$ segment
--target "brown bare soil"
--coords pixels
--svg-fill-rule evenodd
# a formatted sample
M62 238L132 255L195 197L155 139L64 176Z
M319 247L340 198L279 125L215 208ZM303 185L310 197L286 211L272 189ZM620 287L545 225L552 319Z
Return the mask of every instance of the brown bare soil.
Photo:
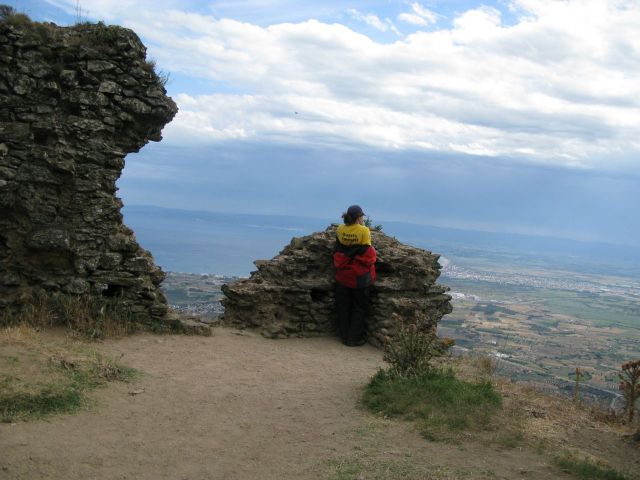
M333 338L268 340L249 332L218 328L211 337L163 336L141 334L99 344L98 349L126 365L138 369L143 374L131 383L112 383L93 392L94 406L73 415L59 415L43 420L0 425L0 478L5 479L334 479L529 479L572 478L549 460L555 454L572 438L571 451L587 454L596 461L608 461L617 468L636 473L640 471L638 448L626 441L619 428L609 428L590 419L582 430L571 424L577 421L550 400L541 403L532 392L512 390L518 405L526 407L519 421L531 435L521 442L491 441L488 436L463 435L451 442L431 442L421 437L410 423L376 417L358 407L361 389L382 364L382 352L372 347L348 348ZM10 345L0 345L0 354L9 351Z

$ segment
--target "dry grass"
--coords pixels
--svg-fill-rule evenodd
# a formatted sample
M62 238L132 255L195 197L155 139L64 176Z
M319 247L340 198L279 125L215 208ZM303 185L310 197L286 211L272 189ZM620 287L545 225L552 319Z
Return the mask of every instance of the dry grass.
M0 5L0 23L5 24L22 31L30 35L34 35L42 41L46 41L56 34L56 28L53 24L41 22L32 21L30 17L26 14L18 11L7 5Z
M495 359L479 357L464 357L444 360L454 367L457 375L470 381L490 378L503 400L502 412L495 418L494 431L489 435L494 442L507 447L530 448L557 463L565 459L580 459L574 463L585 468L592 464L594 470L612 471L621 476L612 478L640 478L640 445L629 440L634 427L627 424L622 416L606 412L593 405L577 402L570 398L543 393L526 384L516 383L495 376Z
M3 312L0 316L0 326L24 325L36 328L59 326L67 327L70 331L79 336L94 340L109 337L119 337L136 331L139 327L134 320L128 305L118 297L108 298L87 295L81 296L74 296L58 294L36 295L17 312Z
M415 450L400 439L408 434L407 430L399 426L396 420L376 416L369 419L353 431L354 444L351 450L337 451L335 456L317 466L318 478L325 478L331 480L357 480L362 479L395 480L489 480L497 477L490 469L472 467L442 460L436 452L450 452L458 450L457 446L440 443L437 450L426 450L431 454L425 454L425 451Z

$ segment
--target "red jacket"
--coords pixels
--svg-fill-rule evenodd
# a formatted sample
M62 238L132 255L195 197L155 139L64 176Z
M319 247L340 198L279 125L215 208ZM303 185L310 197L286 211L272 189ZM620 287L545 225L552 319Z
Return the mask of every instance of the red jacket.
M376 279L375 263L376 261L376 251L371 245L360 245L346 246L337 241L333 257L333 262L336 269L336 281L342 285L349 288L362 288L370 286Z

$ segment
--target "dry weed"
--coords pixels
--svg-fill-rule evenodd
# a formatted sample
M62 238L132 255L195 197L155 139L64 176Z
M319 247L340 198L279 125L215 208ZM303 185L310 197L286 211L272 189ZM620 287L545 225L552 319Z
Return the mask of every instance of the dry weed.
M128 304L122 298L105 298L90 295L76 296L57 294L36 294L29 300L19 312L4 312L0 318L0 325L25 325L37 328L41 327L64 326L78 336L93 339L101 339L107 337L119 337L133 332L138 328Z
M0 344L28 344L37 341L39 338L38 330L30 325L22 323L22 324L13 325L2 328L0 328Z

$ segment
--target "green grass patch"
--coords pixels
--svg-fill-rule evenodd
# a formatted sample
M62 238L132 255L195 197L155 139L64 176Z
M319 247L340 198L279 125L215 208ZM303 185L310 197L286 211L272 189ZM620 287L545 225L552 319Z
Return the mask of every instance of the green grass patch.
M498 432L495 437L495 442L502 447L512 449L521 446L524 442L524 432L520 429L513 428Z
M610 467L604 467L585 459L580 460L570 456L563 456L555 459L555 463L564 470L580 479L589 480L631 480L631 478Z
M364 467L362 460L353 456L351 457L342 457L329 460L327 463L331 471L329 478L331 480L346 480L357 479L360 475Z
M410 458L393 459L385 458L372 458L365 454L354 454L354 455L332 459L326 462L328 468L327 475L322 477L331 480L358 480L362 479L377 480L459 480L471 478L470 473L460 469L455 469L437 465L426 465L416 462ZM475 472L473 478L481 479L494 478L491 474L485 475Z
M89 405L89 392L112 381L129 381L136 377L137 373L134 369L124 366L97 352L87 345L70 339L45 334L25 326L0 329L0 422L40 419L55 413L71 413Z
M3 388L0 392L0 420L5 423L21 420L39 419L51 414L60 413L73 413L83 406L88 404L87 395L90 391L112 381L129 381L135 377L137 373L134 369L120 365L102 356L70 360L59 356L51 356L44 372L50 380L33 382L19 375L5 375L0 378L0 384Z
M67 385L62 385L51 384L44 385L35 392L31 393L19 392L2 392L0 395L0 420L4 423L8 423L18 419L42 418L47 415L55 413L70 413L76 411L82 406L83 398L82 394L79 390Z
M363 395L363 403L370 411L390 417L399 417L417 421L424 436L435 441L440 433L470 429L484 429L489 426L492 415L502 407L502 399L489 382L472 383L457 379L451 372L436 370L416 377L404 378L392 376L381 369L368 384Z

